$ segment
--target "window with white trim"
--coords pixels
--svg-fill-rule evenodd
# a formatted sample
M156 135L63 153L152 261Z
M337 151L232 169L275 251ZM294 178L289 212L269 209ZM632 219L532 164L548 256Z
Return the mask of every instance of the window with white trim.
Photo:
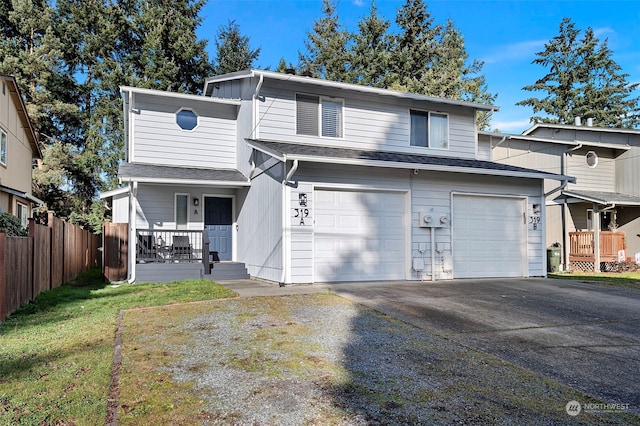
M410 110L410 145L413 146L440 149L448 149L448 114L430 112L414 110Z
M318 136L334 138L343 138L343 117L344 101L340 99L300 94L296 94L296 133L302 135Z
M189 195L176 193L175 196L175 217L176 229L186 229L188 224L188 209Z
M190 131L194 129L198 126L198 118L197 114L193 111L189 109L180 109L176 114L176 124L183 130Z
M27 205L17 202L17 216L23 228L26 228L28 224L28 214Z
M7 154L8 136L6 132L2 129L0 129L0 164L4 165L5 167L7 164Z

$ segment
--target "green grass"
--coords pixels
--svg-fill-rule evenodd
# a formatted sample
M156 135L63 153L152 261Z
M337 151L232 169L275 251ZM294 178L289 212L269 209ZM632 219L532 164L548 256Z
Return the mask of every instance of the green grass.
M116 286L103 283L100 270L91 270L73 282L39 295L35 301L21 308L0 324L0 425L91 425L104 424L110 384L117 313L123 309L232 297L235 293L208 280L190 280L165 284L123 284Z
M640 272L624 272L620 273L604 272L599 273L587 272L582 273L574 273L548 274L549 278L561 279L578 280L585 282L593 282L604 285L627 288L640 289Z

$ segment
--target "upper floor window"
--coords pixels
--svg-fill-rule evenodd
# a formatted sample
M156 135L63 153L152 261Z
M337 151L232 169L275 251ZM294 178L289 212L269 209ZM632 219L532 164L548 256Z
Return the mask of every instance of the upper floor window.
M448 149L448 115L439 113L411 110L410 113L410 146L426 147L437 149Z
M303 135L320 136L324 137L339 138L343 138L343 101L339 99L299 94L296 97L296 133Z
M5 166L7 165L7 150L8 138L7 134L4 130L0 129L0 164L1 164Z
M193 130L198 124L198 117L192 110L186 109L182 109L176 113L176 122L179 127L184 130Z

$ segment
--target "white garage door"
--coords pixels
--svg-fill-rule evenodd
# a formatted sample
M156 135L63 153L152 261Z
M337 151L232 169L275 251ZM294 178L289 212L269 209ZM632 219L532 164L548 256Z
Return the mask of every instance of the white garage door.
M405 279L405 197L403 193L321 190L316 190L314 196L314 212L315 216L314 235L314 281L319 282L346 281L385 280Z
M453 241L454 278L505 277L520 277L524 275L525 249L524 200L515 198L461 195L453 195L453 221L452 225Z

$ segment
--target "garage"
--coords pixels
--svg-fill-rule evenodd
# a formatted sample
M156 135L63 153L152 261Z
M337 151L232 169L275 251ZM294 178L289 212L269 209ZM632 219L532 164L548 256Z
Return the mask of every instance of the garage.
M525 202L523 198L455 194L453 198L453 220L452 225L453 241L454 278L507 277L520 277L525 276L526 254L526 235L524 220Z
M405 280L406 221L405 214L405 193L396 192L331 190L327 189L314 191L314 208L315 214L314 237L314 282L385 280Z

